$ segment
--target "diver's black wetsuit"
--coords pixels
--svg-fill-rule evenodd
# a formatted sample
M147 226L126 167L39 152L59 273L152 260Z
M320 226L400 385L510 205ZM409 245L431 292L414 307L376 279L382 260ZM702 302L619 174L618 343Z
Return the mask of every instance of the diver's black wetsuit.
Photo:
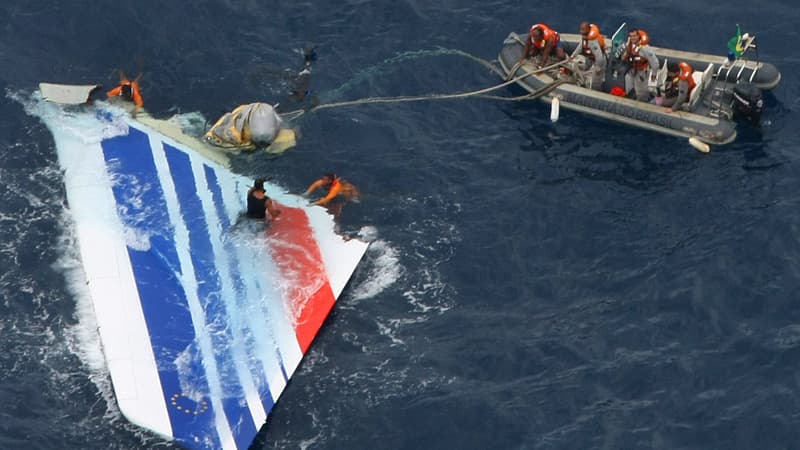
M266 203L269 199L269 197L265 195L264 198L260 199L254 196L252 190L248 192L247 201L247 217L260 219L264 219L266 216Z

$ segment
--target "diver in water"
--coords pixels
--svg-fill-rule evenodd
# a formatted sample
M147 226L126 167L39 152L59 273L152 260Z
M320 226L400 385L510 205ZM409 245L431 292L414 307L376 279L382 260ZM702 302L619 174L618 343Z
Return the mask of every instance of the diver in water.
M266 195L264 187L264 179L256 179L253 186L249 190L247 196L247 217L258 219L274 219L282 212L275 205L271 198Z
M119 70L120 83L117 87L107 92L106 94L109 99L119 97L126 101L134 103L136 111L143 106L143 100L140 91L139 82L142 76L141 71L134 80L130 80L122 70Z
M334 173L326 173L323 177L322 177L310 185L303 195L307 196L319 188L327 188L329 192L323 197L313 202L314 205L326 205L339 196L344 200L356 199L359 197L359 193L355 186L348 182L340 178Z
M304 64L303 68L295 75L291 81L291 88L289 93L296 101L301 102L310 94L311 72L311 63L316 60L316 45L311 44L307 44L303 50Z
M349 200L358 200L360 193L354 185L340 178L334 172L327 173L310 185L303 195L307 196L319 188L327 188L328 190L324 197L312 202L311 204L324 206L336 217L340 216L345 203Z
M303 59L303 66L296 72L287 69L285 72L286 80L288 87L285 98L276 105L277 109L282 112L301 108L307 110L319 104L319 99L313 92L311 88L312 74L312 64L316 59L316 45L312 44L308 44L302 49Z
M274 106L281 113L288 111L302 109L309 109L319 104L319 100L311 88L312 66L317 57L315 44L308 43L301 49L295 50L302 54L303 62L301 67L297 69L281 68L266 64L255 67L252 72L248 75L249 81L261 91L265 90L272 91L278 87L282 93Z

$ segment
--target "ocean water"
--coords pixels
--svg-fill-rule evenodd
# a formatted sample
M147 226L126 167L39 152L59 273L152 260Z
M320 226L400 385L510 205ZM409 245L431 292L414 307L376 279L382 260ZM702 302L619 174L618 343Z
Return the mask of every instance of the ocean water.
M371 240L371 248L253 446L257 449L640 449L800 449L800 176L800 141L797 137L800 59L793 47L799 15L792 1L734 2L712 6L683 0L650 5L625 1L608 1L594 14L584 2L538 5L509 0L432 2L388 1L331 3L212 0L188 3L6 0L0 12L0 230L0 449L102 449L177 448L128 424L116 408L89 306L81 301L80 267L53 140L43 124L24 110L39 81L115 85L117 68L133 76L141 67L146 108L157 118L180 114L213 120L242 102L266 101L290 110L287 75L302 67L301 47L317 44L311 88L321 104L371 97L461 92L499 84L498 76L463 53L492 61L507 34L539 21L570 33L586 18L609 34L622 22L647 29L654 45L723 54L737 24L757 37L759 56L782 70L782 84L766 97L768 106L761 129L742 128L737 142L700 155L684 141L596 120L565 110L554 124L544 104L473 99L351 106L310 112L295 121L302 134L297 147L277 157L259 153L237 157L233 167L247 176L269 176L288 189L301 191L323 172L335 171L361 188L362 201L346 205L339 218L341 231Z

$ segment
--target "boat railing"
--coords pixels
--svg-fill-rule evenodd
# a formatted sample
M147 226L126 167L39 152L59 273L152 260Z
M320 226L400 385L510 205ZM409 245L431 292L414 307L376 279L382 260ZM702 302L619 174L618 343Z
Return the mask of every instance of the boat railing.
M743 72L751 61L755 63L747 81L752 82L760 66L757 48L755 41L755 36L746 35L747 37L743 39L744 43L741 55L732 61L728 60L720 66L715 77L720 81L738 83L741 79ZM755 59L754 61L747 56L751 53L755 53ZM735 75L732 81L731 78L733 72Z
M714 75L715 83L713 90L708 99L708 105L710 108L710 114L715 117L724 117L730 119L732 116L732 110L733 100L729 93L732 84L734 85L740 82L746 69L750 68L751 72L746 81L752 82L758 71L760 66L757 49L755 42L755 36L745 35L743 39L742 52L740 56L732 61L728 58L724 63L720 64ZM748 56L755 54L754 60Z

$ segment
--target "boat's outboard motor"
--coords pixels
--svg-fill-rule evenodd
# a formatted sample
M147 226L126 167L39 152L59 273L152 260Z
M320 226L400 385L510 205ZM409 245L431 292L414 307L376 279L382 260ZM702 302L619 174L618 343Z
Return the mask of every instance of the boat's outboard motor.
M761 90L752 83L743 82L735 85L733 92L733 107L734 117L745 120L753 124L758 124L764 108L764 102Z

